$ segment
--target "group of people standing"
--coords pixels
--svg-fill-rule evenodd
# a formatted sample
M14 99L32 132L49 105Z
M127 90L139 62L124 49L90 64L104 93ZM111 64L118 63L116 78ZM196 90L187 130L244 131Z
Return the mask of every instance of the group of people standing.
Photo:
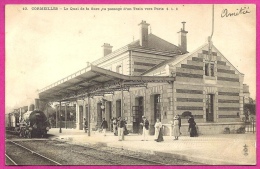
M129 133L126 127L126 125L127 123L125 119L121 117L117 117L119 118L112 118L112 120L113 130L112 130L115 136L118 136L118 140L120 141L124 140L124 135L130 134Z
M181 119L179 115L177 115L174 117L174 121L172 123L173 128L173 132L174 140L178 140L178 138L182 133L180 132L181 124ZM190 137L197 137L198 135L196 125L196 123L193 116L191 115L190 114L188 121L189 124L188 131L190 133Z
M126 127L126 120L121 117L117 117L119 118L112 118L113 131L115 136L118 136L118 140L120 141L124 140L124 135L130 134L129 133ZM174 140L178 140L179 136L183 133L180 132L181 124L181 119L179 115L176 115L172 121L173 131ZM160 142L164 141L163 136L163 126L158 117L154 126L155 127L155 131L154 140L158 142ZM143 129L142 134L142 141L148 141L149 131L149 127L150 127L148 119L144 116L142 116L142 120L140 124ZM190 134L190 137L197 137L198 135L196 127L196 123L193 116L191 114L188 120L189 126L188 130ZM106 136L106 131L108 128L108 124L104 117L103 120L101 124L101 126L104 136Z

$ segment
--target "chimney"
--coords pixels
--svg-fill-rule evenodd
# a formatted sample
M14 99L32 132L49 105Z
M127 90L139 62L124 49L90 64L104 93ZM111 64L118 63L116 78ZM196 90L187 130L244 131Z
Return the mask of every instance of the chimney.
M139 24L140 26L140 46L147 47L148 45L148 27L150 24L146 23L146 21L141 20L143 21Z
M185 31L185 23L187 22L182 22L183 26L183 28L180 28L182 29L178 32L179 34L179 45L177 45L181 48L182 52L182 53L186 53L187 51L187 38L186 33L187 35L188 31Z
M112 47L114 47L109 45L111 44L105 43L104 44L102 47L103 47L103 56L105 56L111 53L112 53Z

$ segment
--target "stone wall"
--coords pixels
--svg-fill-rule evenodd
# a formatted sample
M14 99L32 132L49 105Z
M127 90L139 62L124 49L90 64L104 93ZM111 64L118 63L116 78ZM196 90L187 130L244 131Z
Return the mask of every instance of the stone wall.
M245 127L245 123L241 122L228 122L226 123L197 123L198 134L201 135L205 135L224 134L229 134L229 132L227 132L227 127L229 130L231 135L232 134L238 133L239 128L241 128ZM173 134L173 131L170 124L164 124L164 135L168 136ZM183 136L188 136L189 134L188 129L188 125L187 123L182 125L180 130Z

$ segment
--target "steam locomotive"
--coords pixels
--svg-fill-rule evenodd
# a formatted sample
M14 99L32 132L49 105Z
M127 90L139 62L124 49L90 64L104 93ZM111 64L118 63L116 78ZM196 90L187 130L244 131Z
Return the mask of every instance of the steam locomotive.
M30 111L26 112L23 116L23 118L27 124L29 124L28 126L32 136L38 136L45 137L50 128L50 125L47 117L46 116L43 112L38 110L35 110L31 112Z
M6 119L7 120L6 124L10 129L15 131L18 132L21 137L23 137L22 136L31 138L32 137L45 137L50 128L50 124L47 117L46 116L43 112L38 110L33 110L35 111L28 111L22 115L22 117L19 121L17 115L13 114L10 113Z

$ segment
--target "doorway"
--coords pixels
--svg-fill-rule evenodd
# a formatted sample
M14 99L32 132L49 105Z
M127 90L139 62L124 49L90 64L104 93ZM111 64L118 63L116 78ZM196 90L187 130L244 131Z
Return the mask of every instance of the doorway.
M156 120L158 117L161 121L161 98L160 94L156 94L154 97L154 122L156 122Z
M213 122L214 120L214 96L213 94L210 94L206 95L206 121L209 122Z
M117 100L116 103L116 118L121 117L121 100Z
M151 98L151 113L150 130L149 130L151 135L154 135L155 131L154 124L155 126L156 120L157 118L161 119L161 95L159 94L154 94L156 95L151 95L150 100Z
M108 130L110 130L111 132L112 127L111 129L112 120L111 122L112 116L112 110L111 101L106 101L105 104L105 116L104 116L108 124Z
M133 133L139 133L140 131L140 127L141 129L140 122L141 124L143 113L144 115L143 108L144 105L143 100L144 100L143 97L137 97L135 100L135 105L137 105L132 107L133 123Z

